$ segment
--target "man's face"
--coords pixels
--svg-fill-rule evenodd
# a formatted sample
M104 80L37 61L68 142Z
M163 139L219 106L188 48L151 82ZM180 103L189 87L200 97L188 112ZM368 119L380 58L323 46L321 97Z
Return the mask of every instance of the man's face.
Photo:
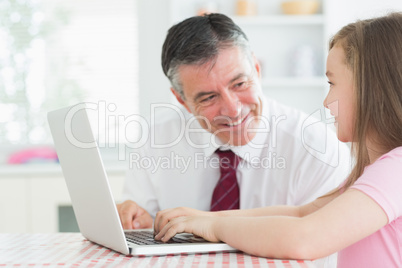
M178 68L179 78L181 82L184 96L180 96L173 88L172 90L179 102L191 113L196 117L203 128L217 136L222 142L235 146L240 146L246 144L253 139L256 133L252 129L257 129L260 121L259 117L262 111L261 100L260 71L259 65L255 59L249 59L241 49L237 47L234 47L221 50L217 58L202 65L183 65Z

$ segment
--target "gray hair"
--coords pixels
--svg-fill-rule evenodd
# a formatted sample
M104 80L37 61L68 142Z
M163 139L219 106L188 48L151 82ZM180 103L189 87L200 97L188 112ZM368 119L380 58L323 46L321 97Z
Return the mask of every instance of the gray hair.
M174 90L180 94L184 98L183 90L178 73L178 68L182 65L202 65L216 58L222 49L237 47L241 48L251 60L251 49L246 34L228 17L222 14L214 13L201 16L191 17L171 27L169 30L162 49L162 66L164 73L168 78Z

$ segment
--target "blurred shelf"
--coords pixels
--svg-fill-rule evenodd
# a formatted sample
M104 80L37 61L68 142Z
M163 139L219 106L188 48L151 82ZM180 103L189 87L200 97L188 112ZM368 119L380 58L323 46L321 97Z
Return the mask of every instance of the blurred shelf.
M315 15L275 15L253 16L233 16L232 19L238 24L244 26L248 25L253 26L276 25L298 25L296 26L305 25L324 25L324 16L321 14L317 14Z
M267 88L284 88L311 87L322 89L326 85L327 81L326 77L322 77L320 76L318 77L292 77L270 78L263 78L262 81L262 86L264 89Z

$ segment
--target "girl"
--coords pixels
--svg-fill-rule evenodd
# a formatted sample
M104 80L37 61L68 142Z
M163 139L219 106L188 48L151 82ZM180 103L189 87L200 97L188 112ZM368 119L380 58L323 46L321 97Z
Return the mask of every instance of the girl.
M339 188L307 205L298 207L284 206L215 212L207 212L186 208L180 208L162 211L157 214L154 226L156 235L155 239L166 241L177 233L189 232L211 241L223 241L236 248L250 254L274 258L301 259L316 259L338 252L338 267L402 267L401 249L402 245L402 168L402 14L393 13L387 16L361 21L347 25L334 36L330 43L326 74L330 85L330 90L324 104L335 118L338 139L343 142L352 142L352 149L356 162L351 174Z

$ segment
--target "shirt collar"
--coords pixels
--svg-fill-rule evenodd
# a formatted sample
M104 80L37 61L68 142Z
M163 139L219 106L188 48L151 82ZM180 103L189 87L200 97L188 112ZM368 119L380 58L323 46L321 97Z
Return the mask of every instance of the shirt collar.
M212 156L217 149L223 144L216 136L204 129L194 117L190 113L187 122L189 124L185 132L185 137L189 146L193 147L196 151L201 152L208 158Z

